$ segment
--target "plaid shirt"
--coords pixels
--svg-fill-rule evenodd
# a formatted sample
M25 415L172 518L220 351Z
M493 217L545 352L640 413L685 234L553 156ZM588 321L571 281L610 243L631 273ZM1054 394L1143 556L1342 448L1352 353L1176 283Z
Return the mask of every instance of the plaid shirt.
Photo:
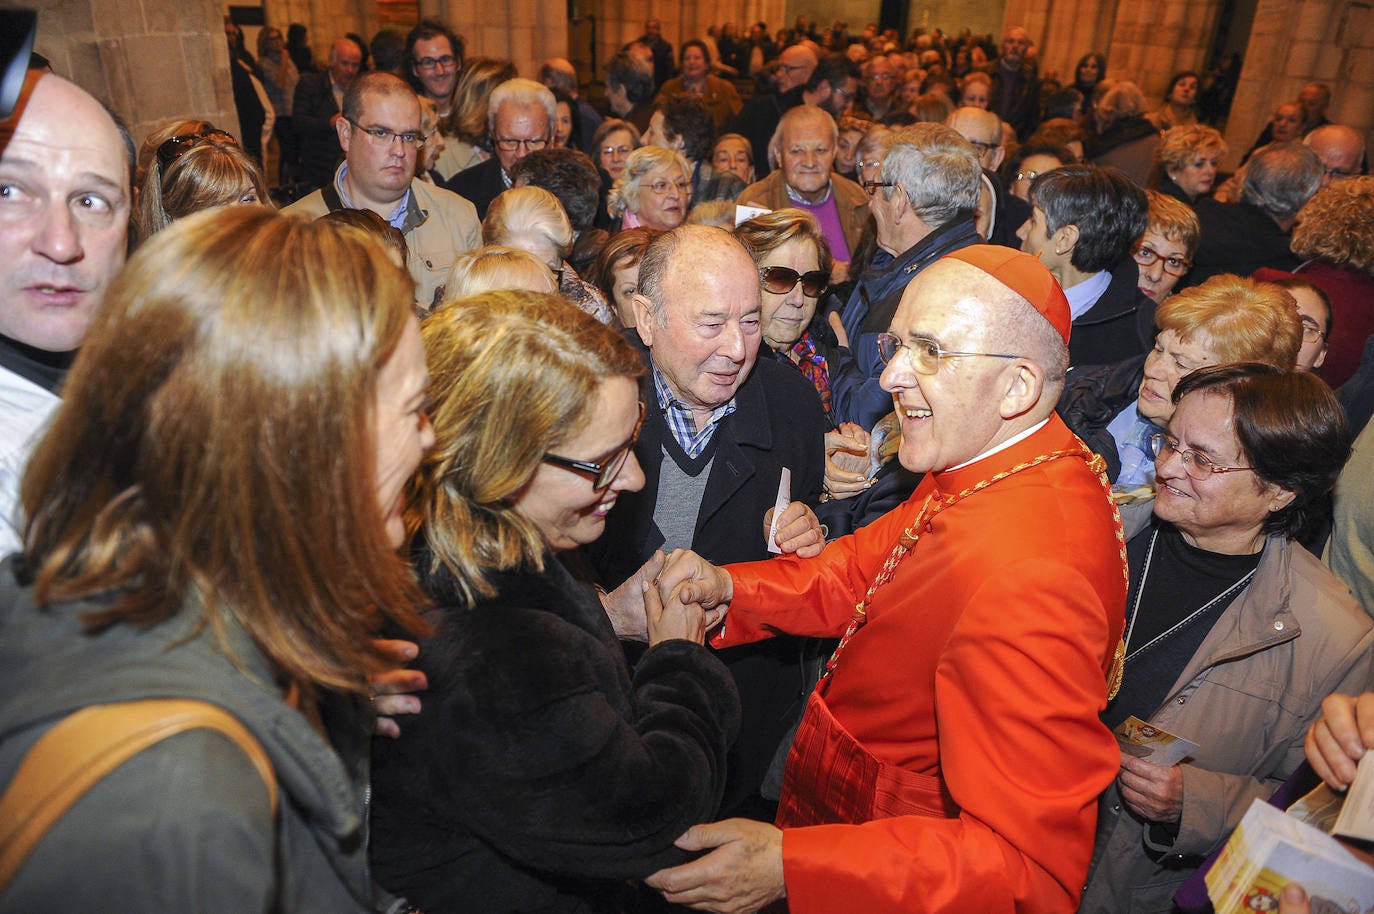
M697 428L692 408L674 396L668 387L665 379L655 365L652 372L659 406L665 417L668 427L674 438L690 458L697 458L710 443L720 421L735 411L736 405L733 397L726 403L714 410L703 429Z

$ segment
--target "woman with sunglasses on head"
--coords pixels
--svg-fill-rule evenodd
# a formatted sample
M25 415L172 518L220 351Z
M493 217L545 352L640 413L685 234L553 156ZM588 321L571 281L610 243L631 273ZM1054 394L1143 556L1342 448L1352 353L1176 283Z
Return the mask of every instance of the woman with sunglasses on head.
M1174 892L1230 833L1253 800L1267 798L1303 760L1303 738L1327 694L1365 688L1374 665L1374 625L1338 579L1295 541L1323 515L1326 496L1350 453L1350 438L1341 408L1330 388L1312 374L1252 362L1197 369L1173 389L1168 427L1148 438L1159 482L1152 523L1128 542L1129 585L1122 687L1103 713L1102 721L1114 730L1130 718L1199 744L1184 760L1166 766L1123 751L1120 775L1100 800L1097 844L1080 912L1167 911Z
M712 817L723 795L725 751L738 729L739 705L733 679L702 639L714 622L696 606L662 605L651 583L663 565L660 553L613 593L603 597L571 575L563 558L599 537L619 493L638 490L646 481L632 450L644 413L638 395L644 360L619 334L555 296L501 291L457 301L424 322L436 447L421 469L413 520L420 533L416 565L435 604L436 635L421 645L418 663L430 682L419 715L406 721L399 740L374 743L372 862L376 879L426 912L619 911L627 884L687 855L672 844L688 827ZM606 612L646 619L648 648L631 674Z
M140 186L133 218L136 242L140 244L175 221L200 211L220 206L254 204L272 206L265 179L259 167L227 132L205 124L194 131L170 135L154 147Z

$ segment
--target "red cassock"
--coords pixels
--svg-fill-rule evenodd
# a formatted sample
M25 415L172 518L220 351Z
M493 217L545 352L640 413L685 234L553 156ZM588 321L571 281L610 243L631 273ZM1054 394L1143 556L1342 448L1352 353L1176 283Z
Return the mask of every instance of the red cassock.
M1079 440L1053 415L1047 425L1009 448L959 469L928 475L904 505L809 560L790 557L729 566L736 593L717 647L745 643L778 631L824 637L840 636L901 537L928 502L974 490L934 515L890 579L867 600L865 624L855 631L817 691L790 755L780 815L788 906L794 914L833 912L1073 912L1091 856L1097 797L1119 772L1117 742L1098 719L1125 614L1125 555L1115 514ZM1070 455L1040 462L978 489L979 483L1047 455L1067 451Z

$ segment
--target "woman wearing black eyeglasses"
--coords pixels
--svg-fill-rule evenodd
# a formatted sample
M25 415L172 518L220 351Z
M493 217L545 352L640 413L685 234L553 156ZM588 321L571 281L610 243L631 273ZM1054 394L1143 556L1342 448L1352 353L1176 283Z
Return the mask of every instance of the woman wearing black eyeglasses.
M426 912L619 911L626 884L688 856L672 844L687 828L714 815L723 793L726 749L738 729L739 703L731 675L702 641L711 620L698 607L662 606L651 582L663 563L660 554L604 601L570 574L560 557L600 537L619 493L641 489L645 478L632 451L644 413L638 394L644 360L619 334L553 295L498 291L456 302L430 316L424 326L436 447L422 467L413 517L424 544L415 552L418 569L435 605L436 636L421 644L417 666L429 676L421 713L405 722L399 739L374 745L372 862L376 879ZM631 675L608 618L607 609L646 618L649 647Z
M1097 846L1081 912L1167 911L1173 893L1231 831L1254 799L1266 799L1303 759L1303 737L1328 693L1359 691L1367 685L1374 659L1372 622L1337 578L1295 541L1324 512L1324 501L1351 450L1342 409L1330 389L1314 375L1257 363L1241 363L1194 370L1175 386L1167 429L1149 436L1158 482L1153 522L1128 543L1129 582L1122 686L1101 717L1113 730L1131 718L1199 744L1183 761L1168 765L1123 751L1120 775L1100 800Z

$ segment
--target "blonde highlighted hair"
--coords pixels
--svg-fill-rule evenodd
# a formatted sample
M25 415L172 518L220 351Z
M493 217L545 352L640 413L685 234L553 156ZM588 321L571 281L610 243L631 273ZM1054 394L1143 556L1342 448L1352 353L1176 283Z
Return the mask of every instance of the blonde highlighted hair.
M1331 183L1317 192L1301 211L1291 245L1293 252L1303 259L1315 259L1338 265L1347 264L1367 274L1374 274L1374 176L1358 176Z
M453 580L454 596L467 606L494 592L487 574L523 566L542 570L547 547L536 525L511 505L539 468L543 455L577 433L592 415L598 389L605 379L618 377L637 381L646 371L642 358L619 334L555 295L501 290L459 300L427 318L422 327L430 376L431 415L437 444L422 466L412 522L421 527L432 554L429 575L445 568Z
M34 572L39 605L108 597L111 607L85 617L92 631L123 623L143 627L194 611L228 653L230 622L244 629L284 682L367 694L366 676L390 665L370 640L375 628L388 620L414 633L426 630L414 609L424 600L405 564L388 544L377 488L375 412L377 379L410 321L415 283L380 248L347 231L251 206L189 216L152 239L130 259L98 310L64 390L64 399L50 430L33 454L22 484L27 567Z
M1302 343L1302 324L1294 298L1277 285L1223 273L1171 296L1158 305L1154 318L1161 332L1172 330L1186 343L1198 335L1205 336L1219 363L1261 362L1285 369L1293 369Z

